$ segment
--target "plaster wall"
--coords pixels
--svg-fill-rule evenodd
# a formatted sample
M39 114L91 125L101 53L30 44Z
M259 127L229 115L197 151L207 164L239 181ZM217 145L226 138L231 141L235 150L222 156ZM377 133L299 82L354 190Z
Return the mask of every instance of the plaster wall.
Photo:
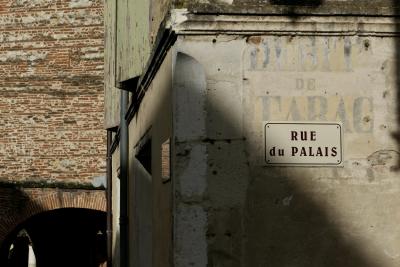
M169 154L163 153L162 146L172 137L172 99L171 95L172 89L172 75L173 53L169 52L164 61L146 92L139 109L129 125L129 155L128 206L129 266L172 266L172 186L170 178L162 177L163 162L169 159ZM113 208L114 220L113 233L114 237L113 244L114 249L113 266L119 266L119 221L118 217L119 211L119 181L116 170L119 166L119 148L113 154ZM145 149L144 146L147 142L151 143L150 151L146 150L146 159L141 158L142 153ZM150 160L150 168L145 169L148 165L142 162Z
M172 137L172 98L171 96L173 54L170 50L148 89L139 109L129 126L129 154L130 182L129 189L131 193L129 200L131 206L128 217L133 218L130 222L131 235L130 239L133 243L131 264L135 262L134 266L167 266L171 263L172 229L172 191L171 181L162 178L162 145ZM147 171L137 157L146 141L151 142L151 173Z
M174 254L175 266L398 266L400 262L398 253L400 246L398 207L400 203L399 161L398 142L393 134L398 131L397 52L396 38L382 35L343 34L301 35L266 33L258 36L218 35L180 37L175 45L176 50L186 54L180 62L178 53L176 66L183 74L174 80L174 203ZM263 126L266 121L340 121L343 125L344 162L342 167L266 167L264 161L264 137Z

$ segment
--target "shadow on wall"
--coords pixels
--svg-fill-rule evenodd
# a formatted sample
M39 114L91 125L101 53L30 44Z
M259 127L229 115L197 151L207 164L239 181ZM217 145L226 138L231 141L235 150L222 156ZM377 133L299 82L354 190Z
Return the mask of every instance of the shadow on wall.
M396 68L395 73L396 77L396 89L395 87L396 95L396 100L397 110L396 114L397 118L397 128L393 134L393 138L397 141L398 145L398 151L397 149L398 159L398 163L397 170L400 170L400 41L399 36L400 30L400 26L398 17L395 17L396 23L396 31L397 35L395 38L396 56L395 61L396 59ZM397 0L393 0L393 6L399 5Z
M307 6L316 7L322 5L324 2L324 0L270 0L270 3L274 5L278 5L293 6Z
M237 116L230 114L225 104L215 100L215 92L224 88L215 88L216 79L210 76L197 78L204 71L202 65L190 56L180 53L176 65L176 71L179 75L180 92L188 95L182 96L193 110L206 110L205 120L206 136L201 142L206 147L207 161L207 180L206 199L199 202L207 212L208 220L207 240L208 246L208 266L245 266L258 267L262 266L281 267L285 266L308 267L383 267L382 257L390 258L365 239L357 221L349 221L349 218L363 218L360 214L370 204L372 208L387 218L391 217L386 210L386 203L374 195L376 188L370 194L358 185L340 184L341 172L334 168L325 168L324 173L328 173L337 179L327 186L315 174L315 168L278 167L266 167L258 166L253 159L260 151L248 138L252 133L242 128L241 119L250 119L248 114ZM179 164L186 162L182 169L190 162L184 159L194 157L198 140L178 144L177 157ZM347 197L344 201L352 208L340 216L334 212L338 210L341 195L339 191ZM237 79L229 71L218 68L219 74L225 77L225 81ZM205 89L195 90L201 82L205 78L207 85ZM207 98L204 108L196 107L197 103L203 102ZM248 103L244 100L243 105L251 109L252 103ZM189 129L199 120L195 117L191 117L193 125ZM192 116L199 116L198 112L193 112ZM369 227L378 227L375 222ZM237 138L230 133L238 133Z
M113 238L115 238L115 242L113 246L112 255L112 263L113 267L119 267L120 265L120 253L119 255L120 248L119 250L120 244L120 234L118 230Z
M295 20L298 15L296 10L296 6L297 7L316 8L320 6L324 3L324 0L270 0L270 4L280 6L287 8L287 13Z
M29 201L29 196L24 192L17 187L8 185L8 186L0 187L0 207L2 211L1 222L2 232L1 230L0 253L0 266L7 266L6 264L9 254L9 249L12 243L17 235L21 229L15 229L9 235L10 229L14 229L14 222L16 221L16 214L20 214L24 213L24 209Z

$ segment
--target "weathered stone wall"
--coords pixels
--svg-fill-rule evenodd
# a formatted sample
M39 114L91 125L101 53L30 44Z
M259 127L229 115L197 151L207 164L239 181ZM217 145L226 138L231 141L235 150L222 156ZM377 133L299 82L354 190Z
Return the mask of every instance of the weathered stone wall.
M247 33L256 28L259 34L237 35L234 27L246 23L226 23L226 17L221 29L231 34L186 36L179 37L174 48L187 56L185 60L176 58L176 71L181 86L175 86L174 113L173 181L174 185L174 252L175 266L367 266L392 267L400 265L398 215L400 185L399 180L399 144L396 134L399 128L398 43L396 20L384 18L349 17L346 23L340 18L325 17L319 21L315 16L294 21L285 17L287 22L274 29L260 30L266 23L260 18ZM265 161L266 135L264 131L265 122L340 122L343 126L343 167L318 167L268 166ZM218 27L220 17L215 16L211 26ZM313 31L306 24L317 22ZM360 29L356 34L350 32L353 26ZM336 31L337 25L343 25L343 31ZM284 134L275 140L288 140Z
M5 1L1 0L0 5L0 124L1 129L0 144L0 181L36 181L40 180L51 181L97 183L105 173L105 133L102 129L103 121L103 0L21 0Z
M175 0L173 4L177 8L187 8L190 12L212 14L259 14L264 15L279 14L302 15L379 15L398 15L400 10L397 2L392 0L377 0L373 1L363 0L260 0L211 0L207 1L197 0Z

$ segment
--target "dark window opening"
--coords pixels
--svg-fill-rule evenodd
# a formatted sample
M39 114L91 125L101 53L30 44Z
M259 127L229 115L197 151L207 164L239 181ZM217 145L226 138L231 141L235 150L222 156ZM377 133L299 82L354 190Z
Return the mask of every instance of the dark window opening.
M152 164L151 157L152 159L151 149L152 147L150 138L148 138L144 140L143 144L139 144L138 149L138 153L137 151L136 157L138 160L149 174L151 175L152 174L151 167L152 169Z

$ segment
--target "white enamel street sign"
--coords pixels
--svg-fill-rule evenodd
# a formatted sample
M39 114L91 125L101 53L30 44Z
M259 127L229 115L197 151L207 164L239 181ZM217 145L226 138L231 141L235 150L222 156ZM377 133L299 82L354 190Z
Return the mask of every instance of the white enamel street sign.
M266 122L264 127L265 145L265 162L267 166L341 166L343 162L342 147L342 123L332 122Z

